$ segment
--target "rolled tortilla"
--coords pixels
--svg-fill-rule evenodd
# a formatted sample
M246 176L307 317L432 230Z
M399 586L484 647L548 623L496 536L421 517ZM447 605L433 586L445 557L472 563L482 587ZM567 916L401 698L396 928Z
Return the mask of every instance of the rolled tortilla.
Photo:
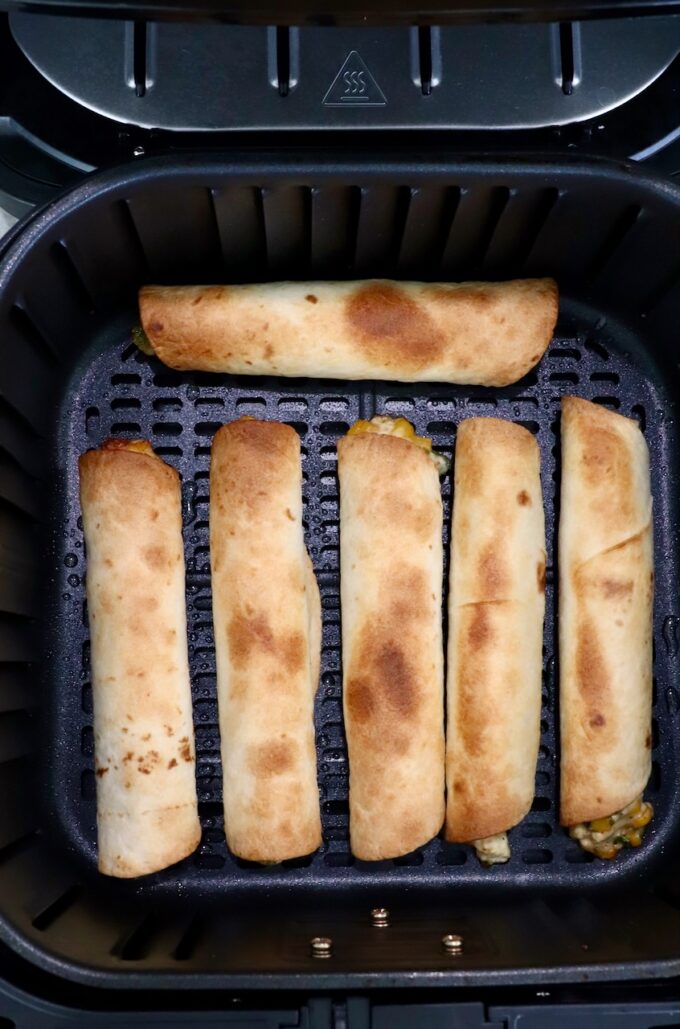
M519 380L539 361L550 342L557 317L557 286L551 279L487 283L400 283L383 280L177 287L145 286L139 293L141 321L149 341L160 360L175 369L244 374L445 382L502 386Z
M560 591L559 602L561 758L561 820L584 847L602 857L614 857L625 843L639 844L639 831L651 817L651 806L639 803L651 770L652 627L653 573L652 506L647 446L636 422L580 398L568 397L562 400L562 471L559 546Z
M531 432L511 422L493 418L472 418L459 424L456 443L449 599L449 629L447 671L447 781L446 840L473 843L481 860L488 865L509 859L510 852L505 832L525 818L533 801L540 732L543 627L545 603L545 538L539 447Z
M343 700L350 773L350 840L352 853L362 860L380 860L404 855L429 841L441 829L444 813L443 653L441 610L442 572L442 508L437 467L425 449L410 440L389 434L388 418L380 428L347 435L338 442L340 492Z
M228 846L235 855L251 861L272 863L309 854L321 844L321 830L313 715L314 700L319 680L321 616L319 591L303 539L300 442L295 430L284 424L243 419L222 427L213 440L210 477L210 529L213 602L223 774L225 829Z
M80 457L80 491L87 556L87 597L90 624L98 830L98 867L103 874L130 878L167 867L193 852L200 839L195 776L195 755L187 645L184 558L179 474L157 457L148 443L113 441Z

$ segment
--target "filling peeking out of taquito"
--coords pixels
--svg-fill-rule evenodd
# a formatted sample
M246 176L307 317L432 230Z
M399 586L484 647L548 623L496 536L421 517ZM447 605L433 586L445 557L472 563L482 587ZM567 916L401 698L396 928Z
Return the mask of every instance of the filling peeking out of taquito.
M360 419L352 425L347 434L349 436L367 434L387 435L403 439L421 448L432 460L439 475L444 475L450 467L450 462L445 455L433 449L431 438L417 435L414 425L403 417L394 418L382 415L377 415L368 420Z
M652 805L641 799L651 771L652 636L653 578L652 502L648 450L637 422L595 403L568 396L562 400L562 469L559 538L560 606L561 822L584 849L603 859L614 859L625 846L638 847L653 815Z

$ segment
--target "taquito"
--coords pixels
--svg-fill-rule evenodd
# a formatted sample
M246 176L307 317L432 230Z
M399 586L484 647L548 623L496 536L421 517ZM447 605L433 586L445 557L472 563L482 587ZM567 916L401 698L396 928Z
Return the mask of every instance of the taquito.
M508 860L511 851L506 831L524 819L533 801L540 732L543 627L545 604L545 533L538 443L527 429L508 421L492 418L474 418L461 422L456 439L449 598L449 628L447 670L447 801L445 835L448 841L473 843L481 861L488 865Z
M214 622L226 840L231 851L242 859L271 864L313 852L321 842L320 805L317 778L313 710L319 676L321 616L319 591L303 538L301 453L298 435L290 426L245 418L222 427L213 440L210 475L210 536Z
M353 855L366 861L399 857L428 842L440 830L444 815L443 644L441 611L443 559L442 544L442 509L437 464L432 458L430 440L419 439L404 419L377 418L371 422L358 422L338 444L340 501L343 703L349 762L350 845Z
M638 423L593 403L572 396L562 399L562 467L559 536L559 613L561 768L561 821L585 849L603 858L614 858L625 845L639 846L643 828L652 818L652 806L641 799L651 771L652 632L653 574L652 507L648 451Z
M414 381L435 381L502 386L519 380L540 360L552 337L557 316L558 298L556 285L552 279L529 279L495 283L410 283L375 280L356 282L287 282L241 285L170 287L154 285L142 288L139 295L141 322L151 347L162 362L176 369L241 374Z
M99 871L111 876L132 877L156 871L177 862L195 849L200 838L195 777L195 756L185 610L185 576L179 476L143 441L111 441L79 457L80 490L87 559L86 579L91 645Z

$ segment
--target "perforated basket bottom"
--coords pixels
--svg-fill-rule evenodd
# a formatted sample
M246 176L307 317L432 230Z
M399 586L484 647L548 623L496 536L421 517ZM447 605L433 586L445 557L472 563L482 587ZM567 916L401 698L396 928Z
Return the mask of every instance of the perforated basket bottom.
M653 772L647 795L657 807L654 826L641 850L624 853L616 863L597 863L568 838L557 822L555 543L559 474L559 406L562 395L574 393L636 418L650 443L656 512L658 595L667 597L675 594L672 563L658 560L666 550L667 499L664 495L663 453L669 402L657 394L658 379L643 376L636 360L616 346L605 326L586 332L557 336L539 367L515 387L492 391L435 384L423 386L231 377L176 373L139 353L129 340L99 350L66 396L59 445L66 460L66 484L56 558L62 624L56 627L60 730L55 765L63 778L54 792L59 827L95 871L96 814L88 628L84 589L84 550L78 503L77 455L111 437L145 437L182 476L186 551L189 647L192 677L202 841L194 856L134 887L175 894L180 889L240 891L263 888L287 891L312 884L325 887L430 886L508 888L519 884L572 889L637 876L664 841L672 803L662 775L668 742L656 726L675 697L669 690L655 697ZM528 818L510 833L512 857L508 864L484 871L469 848L436 840L404 858L372 864L356 861L350 854L348 834L348 766L342 720L339 582L339 540L336 441L356 419L377 413L405 416L443 452L451 456L458 422L467 417L491 415L517 421L537 436L541 447L548 548L542 730L535 799ZM325 837L318 853L274 867L259 867L233 857L226 849L222 827L221 778L209 567L208 490L210 444L219 425L244 415L287 422L299 432L302 444L306 536L321 590L323 614L322 673L316 704L319 788ZM656 673L667 683L666 663L674 644L675 623L656 610ZM442 482L447 544L451 479Z

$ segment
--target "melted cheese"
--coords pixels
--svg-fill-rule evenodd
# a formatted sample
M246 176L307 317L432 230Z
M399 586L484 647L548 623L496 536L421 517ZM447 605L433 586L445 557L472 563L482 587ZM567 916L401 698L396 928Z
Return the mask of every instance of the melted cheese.
M395 436L406 440L424 450L432 460L441 476L449 469L449 461L445 456L432 450L432 442L430 438L418 436L413 425L403 417L394 418L378 415L369 420L359 419L348 431L348 435L371 434L369 433Z
M487 866L498 863L504 863L509 860L511 853L507 833L503 832L488 837L473 841L473 845L480 861Z

